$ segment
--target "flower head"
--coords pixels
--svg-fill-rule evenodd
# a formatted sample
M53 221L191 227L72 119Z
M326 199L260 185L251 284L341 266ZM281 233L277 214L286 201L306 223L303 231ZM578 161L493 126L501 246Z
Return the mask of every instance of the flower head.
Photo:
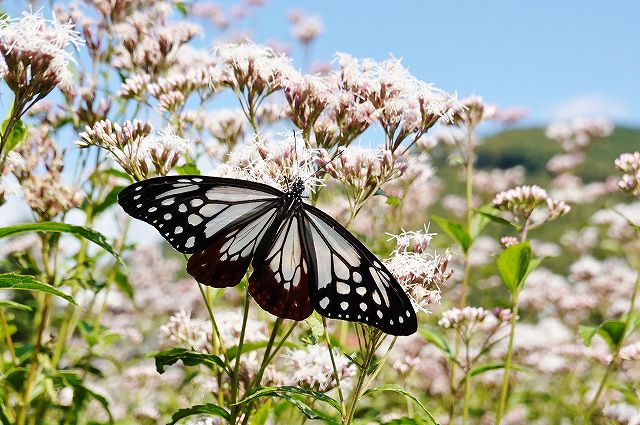
M72 23L60 23L56 19L50 20L44 19L40 12L32 13L25 11L20 19L10 19L6 17L0 19L0 54L3 59L3 77L14 93L21 93L30 99L37 96L42 97L48 93L57 85L67 89L71 83L71 74L67 65L74 60L70 52L66 50L69 45L78 47L84 42Z
M541 221L550 221L567 214L570 210L570 206L564 202L556 200L550 197L544 189L536 185L532 186L521 186L498 193L495 197L492 202L494 208L511 213L518 219L528 220L537 209L546 204L547 210L546 218Z
M440 302L440 287L449 280L453 272L447 269L452 256L448 250L441 256L424 252L411 252L404 250L395 250L391 257L384 261L385 265L403 288L417 311L427 312L427 306Z
M444 311L441 318L438 322L439 325L445 328L451 328L459 330L462 335L470 336L471 332L481 323L486 319L490 312L481 307L471 307L467 306L462 309L454 308Z
M290 184L298 179L302 180L307 190L313 191L317 186L322 185L321 179L317 177L317 172L315 162L317 151L307 147L302 139L293 132L285 133L283 138L277 140L264 138L257 136L254 142L231 154L228 162L220 167L217 172L222 175L259 182L273 186L283 191L288 191Z
M640 152L636 152L630 153L624 153L615 160L615 167L624 174L623 175L618 182L619 189L632 194L635 196L640 196Z
M288 361L292 367L292 374L290 377L291 385L295 385L313 389L324 392L328 391L336 387L336 383L333 371L334 370L329 353L328 349L325 345L318 344L308 346L303 349L291 350L288 351ZM332 357L335 361L335 367L338 372L340 381L356 375L356 366L347 358L335 350Z
M322 21L320 18L313 16L302 16L292 22L293 26L290 34L303 45L308 45L315 40L318 36L324 32L324 26Z
M85 148L91 146L97 146L108 151L115 161L128 173L139 179L146 177L148 173L147 159L149 152L149 145L146 138L154 131L150 121L145 122L136 119L132 121L126 121L121 125L107 120L99 121L91 127L87 126L85 132L79 133L80 139L74 143L80 148Z
M567 122L558 122L550 124L546 130L546 136L551 139L556 140L566 152L571 153L581 152L591 143L593 139L605 137L611 134L614 128L613 124L609 120L601 118L576 118Z
M167 174L176 164L183 154L187 152L189 146L188 141L179 136L171 129L167 128L160 131L153 137L148 149L149 158L154 167L157 174L163 176Z

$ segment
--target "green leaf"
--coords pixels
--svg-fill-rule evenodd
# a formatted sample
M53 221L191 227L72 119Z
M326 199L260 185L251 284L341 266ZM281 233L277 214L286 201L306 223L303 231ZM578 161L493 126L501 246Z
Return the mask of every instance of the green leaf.
M444 231L453 239L457 242L464 252L466 253L470 247L472 243L471 237L464 228L462 224L451 221L439 216L432 216L432 220L436 222L441 228Z
M432 326L426 327L420 327L419 330L420 335L426 340L430 342L440 349L443 354L450 360L455 357L452 349L445 335L441 333L438 329Z
M41 292L54 295L64 299L70 303L77 305L74 299L70 296L47 284L42 283L32 276L15 274L16 273L8 273L6 274L0 274L0 289L29 290L27 291Z
M335 409L338 413L342 413L340 405L338 402L329 396L323 393L300 387L286 386L282 386L280 387L265 387L256 391L237 403L238 405L243 404L261 397L278 397L283 398L283 394L295 394L314 398L319 401L326 403Z
M520 290L523 289L525 283L530 273L536 269L537 269L544 259L544 257L540 257L542 258L531 258L528 265L525 275L524 275L520 285Z
M177 412L173 414L171 421L168 425L172 425L182 419L193 415L200 414L208 414L217 416L222 418L229 422L231 418L230 414L223 408L219 406L212 404L205 404L203 405L198 405L183 409L178 410Z
M5 146L5 150L2 154L6 156L6 154L14 149L26 138L27 134L27 130L22 120L18 120L14 126L10 134L7 139ZM10 119L8 117L2 124L2 134L4 135L8 125Z
M388 195L380 188L378 188L374 194L374 196L383 196L387 199L385 201L387 205L396 206L400 204L400 200L399 198Z
M129 280L127 275L121 271L117 270L114 277L114 281L116 285L123 293L127 295L129 299L133 301L134 297L134 289Z
M174 169L178 174L183 175L201 175L200 171L196 165L192 163L186 163L185 165L179 166L174 167Z
M188 14L187 10L183 2L176 2L175 5L176 9L181 13L183 17L186 17Z
M470 236L474 241L490 221L487 217L481 214L473 214L470 227Z
M132 183L134 182L133 178L128 174L122 171L112 168L105 170L104 173L105 173L112 176L124 179Z
M308 324L312 334L318 338L324 335L324 328L322 320L322 316L320 316L316 311L312 311L314 312L304 321Z
M578 333L585 346L589 346L593 338L596 334L601 336L607 343L611 351L613 351L621 341L625 335L625 324L623 321L610 319L603 322L597 326L590 326L580 325L578 328Z
M98 245L104 249L120 262L122 261L106 237L102 234L86 227L72 225L64 223L52 222L42 222L40 223L27 223L0 228L0 238L18 234L36 231L37 232L69 233L88 240Z
M8 300L0 300L0 307L17 309L27 311L33 311L32 307L23 304ZM0 279L1 277L3 275L0 275Z
M385 203L388 205L392 206L396 206L400 204L400 199L396 197L391 196L387 196Z
M94 205L92 212L94 216L96 216L108 209L110 206L114 205L117 201L118 194L124 189L124 186L115 186L105 197L102 202L98 203L99 204Z
M330 416L323 412L313 408L302 401L288 394L283 394L279 396L299 409L307 418L312 419L316 419L321 420L331 425L339 425L339 422Z
M509 290L513 293L517 292L523 283L524 279L528 273L532 254L529 241L526 241L507 248L501 253L497 261L497 266L502 279Z
M28 373L27 368L23 367L19 367L11 369L3 375L3 381L7 383L18 393L22 392Z
M202 364L210 368L217 366L225 370L226 370L226 366L223 360L219 357L215 355L202 353L179 348L175 348L170 350L159 352L152 355L155 358L156 368L159 374L165 373L164 372L165 367L175 364L178 360L182 361L185 366L193 366Z
M0 401L0 423L3 425L11 425L11 423L9 420L6 408L1 399Z
M492 222L498 224L511 227L518 231L522 228L522 227L515 223L510 222L499 215L499 210L492 208L487 206L480 209L474 209L473 211L478 214L484 216Z
M74 389L74 398L84 396L88 396L98 402L103 408L109 417L109 423L113 423L113 418L110 411L107 399L102 395L86 387L83 382L82 378L75 373L70 371L63 371L60 370L56 371L47 372L47 376L53 380L53 382L58 388L63 387L70 387Z
M402 417L400 418L392 419L391 421L385 422L381 425L422 425L423 423L420 419L408 417Z
M425 412L430 423L435 425L439 425L433 416L420 401L417 397L395 384L385 384L367 390L363 395L367 395L383 391L389 391L397 393L411 399Z
M272 405L271 400L269 400L260 406L258 410L253 413L249 422L250 425L265 425L268 419L272 409Z
M499 369L503 369L505 365L504 363L487 363L489 364L484 364L473 367L470 373L472 377L480 375L486 372ZM512 364L510 366L510 370L522 372L527 372L527 369L521 366Z

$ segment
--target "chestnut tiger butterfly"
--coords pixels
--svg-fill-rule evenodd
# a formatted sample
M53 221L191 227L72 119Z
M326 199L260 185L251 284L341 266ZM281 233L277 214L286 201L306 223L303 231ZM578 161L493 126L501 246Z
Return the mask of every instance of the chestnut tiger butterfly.
M199 176L169 176L152 178L132 184L119 193L118 202L128 214L154 226L177 251L190 255L186 269L198 282L216 288L237 286L251 265L253 270L249 278L249 293L263 309L277 316L298 321L307 318L314 310L328 318L365 323L393 335L410 335L417 331L417 318L411 302L398 282L382 263L354 236L329 215L303 201L304 183L299 178L284 192L268 185L239 179Z

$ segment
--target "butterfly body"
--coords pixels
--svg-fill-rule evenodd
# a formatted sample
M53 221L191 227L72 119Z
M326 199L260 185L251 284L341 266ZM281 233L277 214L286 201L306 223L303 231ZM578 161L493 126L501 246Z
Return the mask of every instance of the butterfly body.
M399 284L378 259L357 239L326 213L303 202L304 183L299 179L291 183L285 192L264 184L237 179L197 176L173 176L155 178L133 184L121 192L118 201L127 213L154 226L175 249L186 254L193 254L188 261L187 270L198 282L214 287L228 287L238 285L251 265L252 271L249 277L249 293L263 309L279 317L302 321L315 310L327 317L369 324L393 335L409 335L417 330L417 321L412 305Z

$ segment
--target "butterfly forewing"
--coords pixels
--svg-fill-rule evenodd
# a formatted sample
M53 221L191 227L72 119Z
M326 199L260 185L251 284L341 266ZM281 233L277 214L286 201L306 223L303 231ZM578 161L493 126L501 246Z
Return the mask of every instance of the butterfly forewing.
M331 217L316 208L304 205L307 227L304 239L304 247L311 258L311 266L315 273L316 285L311 286L310 297L313 307L322 315L332 318L365 323L376 327L387 333L397 335L410 335L417 330L417 319L411 302L399 284L382 263L360 242Z
M229 226L252 217L258 212L275 208L283 194L276 189L259 183L224 178L191 176L175 176L154 178L137 183L126 188L119 194L118 201L127 213L154 226L175 249L183 253L193 253L217 238Z
M264 309L277 316L297 320L302 320L306 318L312 313L313 309L309 299L309 288L314 284L310 281L308 253L305 251L302 239L304 216L302 209L289 214L288 218L281 223L275 223L278 228L273 238L266 238L256 253L253 263L254 270L249 279L249 292L259 305Z

